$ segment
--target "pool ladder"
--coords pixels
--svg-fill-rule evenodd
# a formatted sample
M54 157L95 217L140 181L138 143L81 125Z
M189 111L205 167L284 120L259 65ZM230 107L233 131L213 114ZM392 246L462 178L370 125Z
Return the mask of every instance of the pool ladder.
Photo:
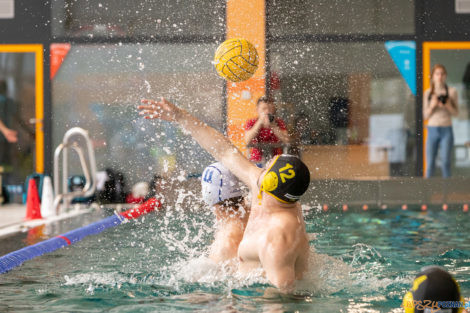
M68 208L74 197L88 197L94 194L96 189L96 164L93 146L87 131L78 127L74 127L67 131L64 136L62 143L56 148L54 155L54 189L56 193L54 200L54 211L58 216L60 203L63 202L63 207ZM86 182L84 188L81 190L69 192L68 189L68 153L70 148L75 151L78 155ZM78 141L72 141L71 138L78 136L83 137L87 148L90 168L88 167L83 150ZM62 165L62 190L60 193L59 176L59 165L61 152L63 156Z

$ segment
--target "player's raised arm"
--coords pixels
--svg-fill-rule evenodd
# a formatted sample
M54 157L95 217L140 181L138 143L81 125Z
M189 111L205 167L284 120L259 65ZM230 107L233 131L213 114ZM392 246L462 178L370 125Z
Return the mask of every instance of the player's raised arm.
M226 168L251 188L256 187L256 181L262 170L257 167L244 157L236 147L221 133L196 118L186 111L179 108L162 97L160 101L145 99L141 101L142 103L138 108L141 114L147 119L160 119L177 123L183 127L197 142L217 160L221 162Z

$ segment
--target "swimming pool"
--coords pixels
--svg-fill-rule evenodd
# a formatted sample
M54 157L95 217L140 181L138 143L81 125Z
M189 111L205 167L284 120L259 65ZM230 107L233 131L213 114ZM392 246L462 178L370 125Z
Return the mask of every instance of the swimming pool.
M212 235L212 217L211 212L197 206L184 209L179 207L157 212L106 231L100 235L88 237L76 244L27 262L20 267L0 276L0 311L26 312L31 311L64 312L144 312L167 311L249 312L268 311L351 312L403 312L400 308L402 297L409 288L413 277L421 267L432 264L444 266L460 283L463 296L467 296L470 290L470 244L466 238L466 226L470 221L469 215L460 211L404 211L399 208L390 208L385 210L371 209L365 212L323 212L319 209L305 207L307 230L312 237L311 245L319 253L311 260L312 270L307 279L302 282L298 297L282 297L270 292L265 280L255 274L250 279L242 279L233 274L228 266L215 266L203 257Z

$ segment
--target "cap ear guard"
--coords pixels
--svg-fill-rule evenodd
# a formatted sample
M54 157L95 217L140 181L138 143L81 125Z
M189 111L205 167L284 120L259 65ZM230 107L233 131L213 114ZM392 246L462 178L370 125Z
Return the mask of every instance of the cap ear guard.
M293 203L299 200L301 195L304 194L307 189L310 182L310 174L308 168L298 157L284 154L275 157L270 165L266 170L261 182L258 198L262 198L261 192L265 192L279 201L285 203Z
M404 296L402 305L404 309L405 313L414 313L414 301L412 293L409 290Z
M419 287L427 278L426 274L415 278L411 289L412 290L407 292L403 300L403 304L402 304L405 311L405 313L414 313L415 311L415 307L416 303L414 299L413 295L412 291L417 291Z
M262 187L263 191L271 191L275 190L278 186L278 179L279 181L277 174L274 172L270 172L266 174L263 179L261 189Z
M263 191L271 191L276 189L278 185L278 178L275 172L270 172L271 169L274 165L279 157L279 155L275 157L275 158L272 162L271 167L267 168L266 173L263 178L260 187L258 196L259 202L259 204L261 204L262 194Z

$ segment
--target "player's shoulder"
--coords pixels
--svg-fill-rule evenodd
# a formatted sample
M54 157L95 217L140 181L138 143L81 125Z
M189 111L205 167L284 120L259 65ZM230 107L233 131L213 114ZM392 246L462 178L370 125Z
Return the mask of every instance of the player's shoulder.
M272 257L279 256L285 257L288 252L292 252L297 249L294 248L295 242L292 235L282 230L283 229L270 228L266 234L266 240L262 246L262 249L269 253Z
M267 228L267 238L272 244L280 246L292 246L293 243L296 242L296 236L298 233L298 229L299 225L294 221L289 219L279 218L275 218L270 224Z
M269 227L269 230L267 230L266 241L263 247L272 257L279 257L283 259L290 257L294 257L298 255L302 247L303 241L298 238L299 234L296 230L288 228L284 226L276 226L274 227Z

